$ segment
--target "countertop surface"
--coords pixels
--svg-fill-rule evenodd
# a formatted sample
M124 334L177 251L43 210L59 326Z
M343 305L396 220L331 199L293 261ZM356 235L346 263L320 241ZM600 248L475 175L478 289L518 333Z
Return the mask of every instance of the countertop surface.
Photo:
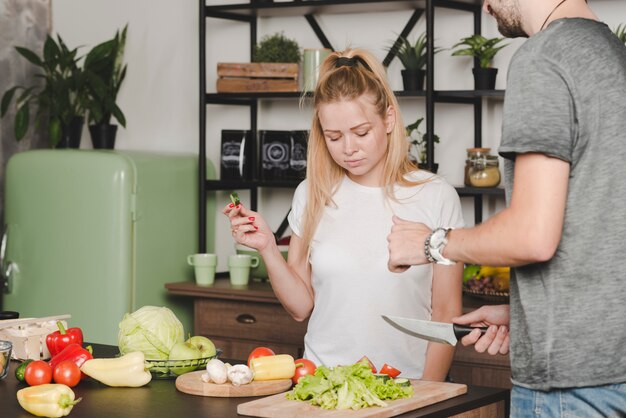
M108 387L98 382L88 378L73 389L77 397L82 397L82 401L75 406L70 415L73 418L100 418L183 417L187 418L204 417L226 418L239 416L236 411L238 404L259 398L217 398L189 395L176 390L174 380L152 380L148 385L138 388L118 388ZM508 401L509 391L504 389L475 387L470 386L467 393L458 397L410 412L398 416L404 418L412 417L445 416L452 415L503 400ZM0 382L0 401L2 417L28 418L33 416L22 409L17 401L16 392L26 386L17 381L14 374L18 362L12 360L8 376ZM92 344L95 357L111 357L117 353L117 347Z

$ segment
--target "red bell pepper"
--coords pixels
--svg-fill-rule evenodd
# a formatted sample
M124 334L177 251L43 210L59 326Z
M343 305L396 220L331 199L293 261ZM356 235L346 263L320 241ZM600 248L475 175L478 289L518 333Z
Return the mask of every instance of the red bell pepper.
M84 349L82 346L73 343L68 345L60 352L55 355L49 362L49 364L52 369L53 373L57 365L66 360L69 360L75 363L79 368L88 360L93 359L91 345ZM82 373L81 379L85 379L86 375Z
M57 321L57 327L60 329L51 333L46 337L46 344L51 356L54 356L61 351L67 346L74 343L82 346L83 342L83 334L81 328L71 328L65 329L61 321Z

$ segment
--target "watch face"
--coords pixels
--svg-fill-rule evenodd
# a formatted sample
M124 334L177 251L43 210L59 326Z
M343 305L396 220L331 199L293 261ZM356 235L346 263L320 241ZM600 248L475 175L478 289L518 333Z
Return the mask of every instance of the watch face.
M445 240L447 231L443 229L437 229L433 234L431 238L430 243L431 248L439 248L446 244Z

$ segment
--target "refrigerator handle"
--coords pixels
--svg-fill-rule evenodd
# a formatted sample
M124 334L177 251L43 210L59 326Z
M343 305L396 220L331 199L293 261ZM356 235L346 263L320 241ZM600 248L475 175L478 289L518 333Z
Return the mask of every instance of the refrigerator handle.
M5 224L3 227L2 239L0 243L0 268L4 270L4 262L6 253L6 249L8 236L8 225Z
M4 224L4 228L1 242L0 243L0 288L3 293L11 293L13 289L13 285L12 281L14 271L17 271L17 265L13 262L6 263L6 258L5 260L9 226Z

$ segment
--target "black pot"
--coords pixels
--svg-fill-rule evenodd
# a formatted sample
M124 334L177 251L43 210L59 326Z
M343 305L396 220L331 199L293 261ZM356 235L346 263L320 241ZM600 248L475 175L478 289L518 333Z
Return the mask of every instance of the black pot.
M401 71L404 89L406 91L424 91L424 80L426 75L426 71L422 70L413 70L405 69Z
M475 90L491 90L495 89L496 79L498 68L473 68L473 73L475 81Z
M89 129L91 136L92 144L94 149L114 149L116 134L118 126L111 124L98 124L94 125L89 125Z
M435 174L437 173L438 169L438 163L433 163L431 167L424 163L419 163L418 166L420 169L429 171Z
M61 149L65 149L69 148L78 149L80 146L80 144L84 122L84 117L78 116L73 117L68 125L62 124L61 129L61 136L55 148Z

